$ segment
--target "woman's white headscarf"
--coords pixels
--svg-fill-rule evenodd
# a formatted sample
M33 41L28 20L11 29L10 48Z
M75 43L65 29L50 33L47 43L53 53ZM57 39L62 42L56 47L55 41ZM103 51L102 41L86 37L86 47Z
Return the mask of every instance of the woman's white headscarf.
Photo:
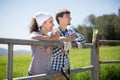
M38 26L39 28L48 18L52 17L49 13L43 12L36 12L38 13L34 14L33 18L35 18Z

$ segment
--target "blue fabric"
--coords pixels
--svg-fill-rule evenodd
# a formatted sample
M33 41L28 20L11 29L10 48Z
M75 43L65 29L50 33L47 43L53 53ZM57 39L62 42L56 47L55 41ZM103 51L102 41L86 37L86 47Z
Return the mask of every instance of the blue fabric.
M57 46L53 48L51 63L51 68L56 71L60 71L62 67L68 67L69 68L70 67L69 56L68 58L69 52L69 51L66 53L64 53L64 49L61 47L57 47ZM64 32L59 26L58 28L60 32L60 36L63 37L67 37L72 34L74 33L76 35L76 39L72 42L74 43L77 42L85 42L85 41L84 37L80 34L76 32L71 28L67 28Z

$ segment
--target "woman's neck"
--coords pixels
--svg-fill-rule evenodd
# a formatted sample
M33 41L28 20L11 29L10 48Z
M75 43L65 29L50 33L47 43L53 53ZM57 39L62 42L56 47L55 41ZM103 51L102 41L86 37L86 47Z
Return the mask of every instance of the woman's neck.
M43 34L47 35L48 32L44 29L41 29L41 31Z

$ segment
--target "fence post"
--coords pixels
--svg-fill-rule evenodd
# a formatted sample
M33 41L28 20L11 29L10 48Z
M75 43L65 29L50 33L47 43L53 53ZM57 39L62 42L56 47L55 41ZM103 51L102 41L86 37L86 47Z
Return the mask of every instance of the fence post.
M8 57L7 70L7 78L8 80L12 80L12 74L13 62L13 44L8 44Z
M93 69L91 71L91 80L99 80L99 44L97 40L95 44L94 42L93 45L91 48L91 65L93 65Z

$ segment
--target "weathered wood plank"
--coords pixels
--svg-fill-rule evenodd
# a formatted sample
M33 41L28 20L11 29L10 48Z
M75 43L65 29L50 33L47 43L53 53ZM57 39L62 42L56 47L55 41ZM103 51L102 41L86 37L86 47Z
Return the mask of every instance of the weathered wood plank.
M99 43L120 43L120 40L99 40Z
M61 41L53 41L39 40L30 40L16 39L12 39L4 38L0 38L0 43L3 44L11 44L24 45L30 45L43 46L51 45L54 46L60 46L60 47L64 45L65 44Z
M63 47L64 45L65 44L61 41L53 41L39 40L32 40L18 39L12 39L4 38L0 38L0 43L3 44L10 44L23 45L30 45L43 46L49 46L47 45L56 46ZM90 47L94 45L91 43L83 43L82 46L86 47ZM77 47L77 44L72 43L72 47Z
M114 63L120 63L120 60L103 60L98 62L101 64L105 64Z
M59 77L63 75L59 72L56 72L48 75L44 74L40 75L29 76L17 78L13 78L13 80L40 80L51 79L51 80L55 78L53 77ZM88 66L80 68L76 69L73 69L71 70L71 74L74 74L79 73L85 71L92 70L93 68L93 66Z

